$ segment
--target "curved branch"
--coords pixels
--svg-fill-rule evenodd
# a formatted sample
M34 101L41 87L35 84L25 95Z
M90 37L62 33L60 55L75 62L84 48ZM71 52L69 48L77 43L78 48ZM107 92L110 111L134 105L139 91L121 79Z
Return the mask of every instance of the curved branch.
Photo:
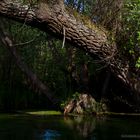
M26 24L30 25L30 26L38 28L43 31L54 35L61 39L63 39L63 30L65 27L65 39L73 45L85 50L87 52L94 55L98 56L101 60L102 61L109 65L112 73L131 89L136 92L140 94L140 83L139 76L133 76L129 62L128 60L124 58L120 58L116 55L117 51L117 48L115 43L111 41L111 36L109 40L109 33L104 29L91 22L91 21L86 18L81 18L81 16L77 14L78 15L74 16L73 12L66 10L63 4L62 0L47 0L49 1L43 0L39 1L39 3L33 7L29 7L29 5L24 5L20 3L16 2L14 2L14 3L9 0L1 0L0 3L0 15L2 15L23 23L26 22ZM58 5L56 2L59 1Z

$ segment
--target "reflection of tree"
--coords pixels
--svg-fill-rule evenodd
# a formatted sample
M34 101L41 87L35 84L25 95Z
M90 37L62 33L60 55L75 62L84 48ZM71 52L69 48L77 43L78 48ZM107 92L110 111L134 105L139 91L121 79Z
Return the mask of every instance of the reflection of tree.
M95 129L96 125L96 118L92 118L88 117L90 118L86 118L83 116L78 116L74 117L67 117L63 118L65 119L65 122L70 128L71 129L75 131L77 131L78 134L85 138L89 136Z

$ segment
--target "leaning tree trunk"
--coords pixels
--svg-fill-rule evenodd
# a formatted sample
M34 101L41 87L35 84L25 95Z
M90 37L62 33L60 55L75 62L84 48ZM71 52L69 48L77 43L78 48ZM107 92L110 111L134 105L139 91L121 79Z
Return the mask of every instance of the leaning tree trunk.
M17 2L14 2L10 0L1 0L0 3L0 15L10 18L19 22L24 23L33 27L39 28L41 30L45 32L50 33L61 39L64 38L70 43L77 47L84 50L84 51L89 53L94 56L98 57L101 61L107 64L110 70L117 78L121 80L124 85L135 93L140 95L140 79L138 73L134 74L128 60L125 57L121 56L117 48L116 43L112 40L113 36L110 36L108 31L101 27L96 25L86 18L81 18L77 13L74 17L74 15L72 11L65 8L62 0L51 0L53 1L47 0L43 0L39 1L36 5L33 6L29 5L25 5L21 3Z
M34 85L41 93L45 94L52 103L57 109L60 109L59 104L60 103L59 99L54 96L54 94L49 91L49 89L46 84L45 84L38 78L36 74L32 72L32 71L23 61L21 57L18 53L16 49L16 46L13 40L12 41L12 37L9 36L5 29L4 24L1 20L0 27L0 38L5 48L6 47L8 49L15 61L17 65L24 74L29 80L31 85Z

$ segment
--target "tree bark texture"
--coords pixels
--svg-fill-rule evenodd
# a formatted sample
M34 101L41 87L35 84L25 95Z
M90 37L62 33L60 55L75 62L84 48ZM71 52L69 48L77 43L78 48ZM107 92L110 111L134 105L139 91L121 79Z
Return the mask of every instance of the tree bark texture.
M0 3L0 15L7 17L22 23L26 23L26 24L39 29L45 32L52 34L61 39L65 37L66 41L67 41L73 45L82 49L86 52L99 58L103 63L107 64L107 65L110 70L117 78L121 80L123 84L129 88L132 91L137 94L140 94L140 77L138 73L133 74L131 64L130 66L129 61L128 59L120 55L115 42L113 40L113 36L110 36L109 32L105 29L93 23L89 20L87 18L83 18L82 19L80 15L76 15L70 10L66 10L68 9L64 7L62 0L55 0L51 1L49 0L47 1L43 0L39 1L36 5L32 6L23 4L18 2L14 2L10 0L1 0Z

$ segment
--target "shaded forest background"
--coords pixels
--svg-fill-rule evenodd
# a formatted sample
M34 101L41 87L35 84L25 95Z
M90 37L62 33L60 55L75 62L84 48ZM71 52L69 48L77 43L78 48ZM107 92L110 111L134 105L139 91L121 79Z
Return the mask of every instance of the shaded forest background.
M133 93L130 91L121 83L108 71L108 67L100 61L81 50L72 46L66 42L63 47L63 41L58 40L52 36L37 29L34 29L30 27L2 17L0 17L1 22L3 20L5 24L5 29L12 37L16 43L15 46L22 58L22 59L29 67L50 89L61 101L61 107L71 98L75 98L78 94L87 93L91 95L99 102L103 100L108 100L107 102L113 107L113 111L137 111L139 104L133 108L133 105L137 99L137 96L132 96ZM103 27L108 29L110 33L115 35L113 39L117 42L118 50L130 60L132 69L134 67L134 73L140 73L140 13L140 0L76 0L65 0L65 4L75 16L79 13L81 14L81 18L87 18L96 23L98 27ZM20 70L15 63L16 62L1 42L0 53L0 110L35 109L50 109L54 107L51 103L36 87ZM34 5L37 1L33 1L29 4ZM25 3L29 3L29 1L21 1Z

